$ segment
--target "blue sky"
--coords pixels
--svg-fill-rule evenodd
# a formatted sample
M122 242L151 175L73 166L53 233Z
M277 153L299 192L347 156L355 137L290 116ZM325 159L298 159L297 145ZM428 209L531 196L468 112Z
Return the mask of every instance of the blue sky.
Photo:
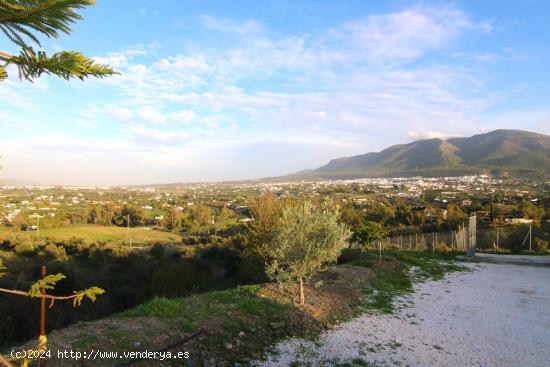
M54 40L43 40L44 48L51 53L63 49L79 50L115 67L122 75L102 80L66 81L45 77L32 84L19 81L13 71L8 81L0 84L0 151L2 168L0 177L47 184L102 185L245 179L281 175L322 165L330 159L379 150L390 145L430 137L465 136L500 128L521 129L550 134L550 85L548 36L550 32L550 3L546 1L386 1L270 1L98 0L96 5L82 12L85 20L75 25L73 34ZM3 38L0 48L14 53L14 48Z

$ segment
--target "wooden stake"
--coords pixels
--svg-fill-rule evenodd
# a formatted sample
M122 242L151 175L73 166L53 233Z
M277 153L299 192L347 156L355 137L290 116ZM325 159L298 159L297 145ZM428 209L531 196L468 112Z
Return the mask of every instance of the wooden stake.
M40 333L39 340L41 345L45 342L46 338L45 333L46 308L46 292L45 288L41 288L41 304L40 329ZM41 268L41 275L42 279L46 277L47 270L44 264ZM46 362L44 358L39 358L39 366L45 366L45 362Z

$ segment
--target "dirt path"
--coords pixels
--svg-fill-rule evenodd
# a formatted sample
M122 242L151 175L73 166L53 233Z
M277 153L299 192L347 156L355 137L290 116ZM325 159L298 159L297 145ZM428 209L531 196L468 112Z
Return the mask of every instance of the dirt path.
M372 365L377 366L525 366L548 366L550 359L550 267L482 263L469 266L473 271L448 274L442 281L416 284L414 294L396 300L399 310L393 315L368 314L338 326L322 335L314 342L295 339L284 341L276 346L276 351L260 366L288 366L295 362L299 365L324 366L335 366L346 362L358 366Z

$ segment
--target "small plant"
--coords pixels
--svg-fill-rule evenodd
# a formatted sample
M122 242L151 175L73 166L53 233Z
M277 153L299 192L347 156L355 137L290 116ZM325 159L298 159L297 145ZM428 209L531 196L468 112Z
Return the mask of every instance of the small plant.
M98 287L91 287L81 291L75 292L71 295L63 296L56 296L45 293L48 290L52 290L59 281L65 278L64 274L59 273L55 274L46 275L41 279L32 284L29 290L27 291L0 288L0 292L20 296L32 298L42 298L43 303L46 299L50 301L50 308L53 307L55 300L72 300L74 307L80 306L83 300L87 298L94 302L98 296L106 292ZM39 340L40 340L40 348L45 347L45 334L41 333ZM0 259L0 277L4 275L5 267ZM0 362L7 366L11 365L4 357L0 355ZM41 324L43 329L44 322L43 318ZM43 267L43 275L45 272L45 267Z
M367 251L369 245L373 243L381 240L384 235L384 229L378 223L372 222L368 222L363 225L353 232L351 239L354 242L358 242L361 247L361 255Z
M443 242L436 245L434 251L435 249L435 252L443 253L447 253L452 251L451 248L445 243Z

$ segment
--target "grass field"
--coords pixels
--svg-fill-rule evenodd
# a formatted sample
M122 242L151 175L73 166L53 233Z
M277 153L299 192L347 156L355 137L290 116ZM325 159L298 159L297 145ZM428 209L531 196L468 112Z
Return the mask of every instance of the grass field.
M40 229L40 238L47 238L51 240L66 240L72 237L82 238L92 241L98 241L114 243L129 243L126 228L113 226L77 226L73 227L69 227L46 229ZM133 245L144 245L153 243L157 241L164 243L181 243L181 236L177 234L168 232L153 230L146 227L130 228ZM0 236L10 233L26 236L33 239L37 236L37 231L27 232L14 231L8 228L0 227Z

